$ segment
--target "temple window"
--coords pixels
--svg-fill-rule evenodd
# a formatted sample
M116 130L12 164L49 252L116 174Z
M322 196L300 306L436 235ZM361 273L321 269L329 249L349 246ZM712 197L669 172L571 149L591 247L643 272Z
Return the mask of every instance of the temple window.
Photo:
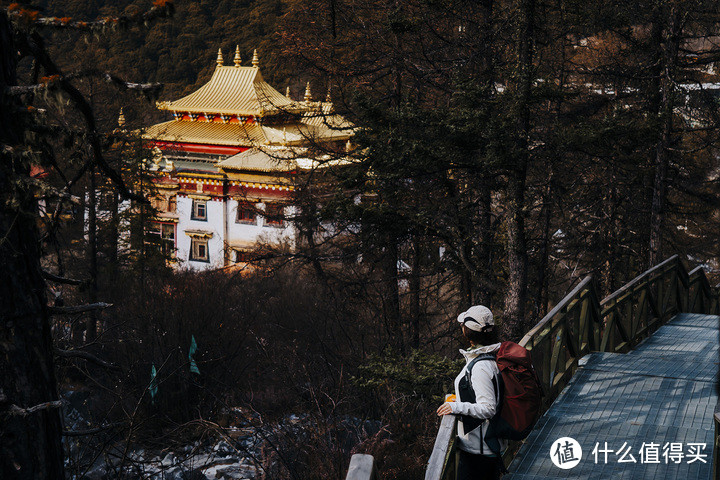
M177 202L176 195L173 195L168 198L168 210L166 210L170 213L174 213L176 212Z
M162 242L162 251L164 255L170 257L174 257L175 251L175 224L162 224L161 236Z
M207 238L192 237L191 242L191 247L189 260L196 261L209 262L208 242Z
M207 204L206 200L193 199L192 211L192 215L191 219L196 220L207 221Z
M277 203L266 203L265 210L265 225L275 227L280 227L284 226L284 205Z
M249 203L238 202L236 221L236 223L251 224L256 224L256 210L255 206Z
M173 258L175 254L175 224L154 222L150 224L147 234L147 243L156 246L164 257L168 258Z

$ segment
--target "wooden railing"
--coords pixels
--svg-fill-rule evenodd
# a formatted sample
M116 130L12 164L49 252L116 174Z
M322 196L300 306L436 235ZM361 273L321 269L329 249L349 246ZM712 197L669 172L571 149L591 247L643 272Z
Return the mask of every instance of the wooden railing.
M533 363L545 390L544 411L549 407L576 372L580 358L593 351L626 353L679 312L719 314L718 289L711 287L702 269L698 267L688 273L677 254L640 275L600 302L595 283L590 276L586 277L518 342L532 351ZM425 476L425 480L455 480L454 432L457 420L449 414L443 418ZM509 447L505 460L508 464L517 448Z

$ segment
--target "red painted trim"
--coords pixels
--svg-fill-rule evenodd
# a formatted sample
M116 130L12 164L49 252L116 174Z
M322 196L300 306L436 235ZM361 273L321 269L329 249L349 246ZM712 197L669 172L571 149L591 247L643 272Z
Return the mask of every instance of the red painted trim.
M236 154L248 150L248 147L242 147L224 146L203 144L199 144L179 142L171 142L155 141L153 142L148 142L150 147L157 147L163 150L176 150L188 152L215 154Z

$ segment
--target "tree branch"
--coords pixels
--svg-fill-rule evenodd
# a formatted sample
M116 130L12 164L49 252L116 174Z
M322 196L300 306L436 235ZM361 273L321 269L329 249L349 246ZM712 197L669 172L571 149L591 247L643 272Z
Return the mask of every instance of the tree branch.
M51 77L56 76L60 88L68 94L70 99L85 120L87 127L93 161L116 186L124 199L131 199L143 203L148 203L147 199L130 191L119 173L112 168L103 157L101 144L98 133L94 114L92 108L82 93L67 80L62 80L63 75L48 54L44 46L44 40L37 32L33 32L25 45L28 50Z
M56 283L60 283L72 285L80 285L84 281L80 280L72 279L59 276L43 270L42 275L45 279Z
M60 307L50 306L49 310L51 314L65 315L82 313L91 311L100 310L111 307L113 305L108 303L98 302L99 303L88 304L76 306Z
M65 75L53 75L49 77L43 77L40 83L31 85L15 86L10 86L6 87L5 91L7 95L19 95L31 93L56 87L64 82L85 78L100 78L124 91L128 90L137 91L150 95L157 95L164 85L160 83L138 83L128 82L107 72L96 69L88 69L76 73Z
M51 409L52 408L61 408L63 404L63 400L58 400L56 401L46 402L35 406L24 409L16 405L11 405L8 410L8 413L11 415L21 416L25 417L29 415L38 411Z
M80 350L65 350L56 348L55 352L59 357L66 358L78 358L89 361L105 368L112 370L120 371L122 369L116 365L103 360L92 354L88 352Z
M70 431L63 431L62 436L73 437L92 435L99 433L103 431L123 425L122 421L100 426L96 428L84 430Z

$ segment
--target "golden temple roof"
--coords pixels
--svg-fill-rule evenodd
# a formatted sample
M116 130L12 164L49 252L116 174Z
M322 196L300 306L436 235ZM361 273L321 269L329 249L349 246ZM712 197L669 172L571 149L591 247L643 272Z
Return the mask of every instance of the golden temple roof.
M277 148L255 148L236 154L218 162L217 166L226 171L279 172L290 172L298 170L309 170L331 166L349 164L350 159L342 157L332 157L328 155L323 155L317 158L310 156L306 148Z
M209 82L196 91L178 100L157 103L157 108L174 112L205 113L248 116L263 116L284 111L299 113L308 108L283 95L265 82L257 66L223 66L219 64L216 68ZM219 55L218 64L222 61Z
M241 66L240 49L236 47L232 66L224 66L222 50L218 50L217 65L211 79L196 91L178 100L167 102L158 102L157 108L173 112L174 120L150 126L141 136L147 140L243 147L283 146L288 147L306 146L316 142L344 141L354 134L354 126L342 117L334 113L329 94L326 102L313 101L308 81L304 101L295 101L277 91L264 80L259 69L260 62L257 51L253 51L252 66ZM274 115L285 112L289 115Z
M289 149L276 150L270 151L271 150L253 148L227 158L219 162L218 166L224 170L250 171L271 172L285 171L289 172L297 169L297 165L296 158L299 154Z
M179 120L174 120L154 125L146 129L142 136L144 139L159 141L221 145L248 147L270 145L302 145L314 142L323 142L348 139L352 134L351 126L345 120L337 121L343 117L333 115L326 117L320 115L311 117L303 117L302 122L274 125L265 125L257 123L240 124L236 123L224 123ZM345 128L338 128L341 124Z

